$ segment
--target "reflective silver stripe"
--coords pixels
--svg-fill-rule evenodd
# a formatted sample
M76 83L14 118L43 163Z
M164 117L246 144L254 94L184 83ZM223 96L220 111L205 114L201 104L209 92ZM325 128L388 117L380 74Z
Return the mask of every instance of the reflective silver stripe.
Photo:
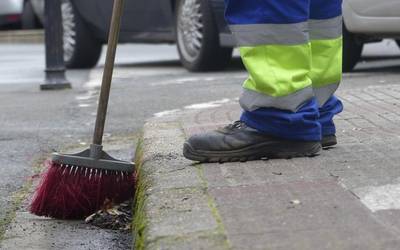
M275 45L296 45L305 44L309 42L308 31L308 25L306 21L301 23L285 24L261 24L239 25L231 25L229 26L236 40L238 46L244 46Z
M317 88L314 88L314 93L317 99L320 106L320 107L324 105L328 100L335 92L338 88L340 83L335 83L327 85Z
M268 107L272 107L274 108L296 112L302 104L306 101L310 99L314 96L313 90L311 86L305 88L287 96L279 97L274 97L270 96L251 90L245 88L241 96L239 101L242 108L247 111L253 111L259 108Z
M309 32L310 38L311 40L315 40L334 39L340 37L342 34L342 16L338 16L330 19L324 19L320 20L312 19L309 20Z

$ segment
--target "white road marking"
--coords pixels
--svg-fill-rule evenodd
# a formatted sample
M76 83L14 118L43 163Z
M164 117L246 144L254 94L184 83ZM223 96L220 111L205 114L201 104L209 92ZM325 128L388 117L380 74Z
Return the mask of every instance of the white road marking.
M84 85L85 88L87 88L91 89L96 88L101 86L102 75L102 71L97 69L93 69L92 71L91 69L89 75L88 80Z
M170 115L175 114L181 111L180 109L175 109L171 110L168 110L160 112L154 114L155 117L162 117Z
M98 94L98 91L92 90L88 90L85 94L79 95L74 98L79 101L83 101L88 100L93 98L97 98Z
M174 85L180 85L188 83L196 82L200 82L203 80L200 78L179 78L177 79L168 80L164 81L160 81L153 83L150 84L150 86L157 86Z
M209 76L203 77L205 76L195 77L190 77L182 78L170 79L163 81L159 81L152 83L150 83L150 86L155 86L176 85L180 85L192 83L199 83L212 82L220 80L226 79L226 75L222 75ZM228 76L232 79L239 79L243 80L247 77L247 73L241 73L233 73Z
M224 99L210 102L194 104L187 106L184 107L184 109L192 110L195 109L202 109L218 107L231 101L227 98Z
M224 99L208 102L203 103L199 103L186 106L182 109L175 109L162 111L154 114L153 116L156 117L162 117L170 115L173 115L184 110L192 110L203 109L219 107L227 103L232 102L232 100L227 98L224 98ZM233 99L236 100L237 98Z
M365 187L357 190L356 192L360 198L362 203L366 206L373 212L383 210L400 209L400 184L389 184L389 185Z
M81 96L76 96L75 99L79 101L87 100L93 97L88 95L83 95Z
M82 108L86 107L90 107L93 105L91 104L87 104L84 103L77 105Z

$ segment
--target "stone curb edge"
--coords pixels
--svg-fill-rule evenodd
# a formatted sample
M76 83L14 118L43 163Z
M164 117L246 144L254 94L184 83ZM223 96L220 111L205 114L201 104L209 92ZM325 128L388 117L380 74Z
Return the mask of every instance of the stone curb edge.
M19 43L23 44L28 43L44 43L44 31L42 30L18 30L14 31L0 31L0 44L12 44Z
M207 192L207 183L202 176L202 166L193 164L182 156L182 146L185 139L183 130L177 116L167 118L155 118L148 121L144 126L141 138L138 144L135 160L139 176L139 181L135 198L133 232L135 236L135 249L226 249L230 248L223 225L213 199Z

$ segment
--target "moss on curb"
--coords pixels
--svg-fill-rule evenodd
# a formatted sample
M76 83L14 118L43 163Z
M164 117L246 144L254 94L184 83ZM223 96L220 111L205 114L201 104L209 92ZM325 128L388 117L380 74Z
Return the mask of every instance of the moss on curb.
M33 181L29 179L18 191L14 192L11 198L11 205L9 209L6 213L6 216L0 220L0 244L1 246L1 242L5 239L4 236L8 225L13 221L16 216L16 212L22 203L26 198L27 197L32 186Z
M205 194L207 197L208 206L209 206L214 217L217 223L217 232L220 234L225 236L225 238L224 244L227 249L231 249L232 248L230 243L227 237L226 236L227 235L222 221L222 217L220 215L216 204L213 197L208 193L208 184L205 178L203 170L201 165L197 166L199 178L201 179L203 186L205 190Z
M4 236L8 225L15 219L17 211L23 202L28 196L32 188L33 184L33 178L29 178L27 182L24 183L22 187L12 194L11 199L11 205L9 209L6 213L6 216L0 220L0 245L1 247L1 242L5 239ZM45 159L46 158L42 156L34 160L33 169L33 175L39 174L42 171L43 167L43 163Z
M137 181L138 179L136 190L134 201L133 215L133 219L132 226L134 237L135 242L134 243L134 249L139 250L144 249L145 236L146 232L145 233L146 227L147 219L144 212L145 192L148 186L146 182L145 174L142 169L143 163L143 136L138 142L135 156L135 160L137 175Z

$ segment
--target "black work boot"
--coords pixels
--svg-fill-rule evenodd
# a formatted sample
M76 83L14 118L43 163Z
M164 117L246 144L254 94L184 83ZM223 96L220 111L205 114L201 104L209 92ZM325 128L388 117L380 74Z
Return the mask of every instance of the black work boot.
M320 141L300 141L280 139L269 135L263 134L254 129L249 127L240 120L223 128L203 134L195 135L188 139L184 144L183 153L186 158L192 160L202 162L228 162L254 160L265 158L273 159L274 158L288 158L310 156L316 155L321 149L321 145Z
M322 139L321 144L324 149L327 148L331 147L337 144L337 139L335 135L326 135L328 136L323 136Z

